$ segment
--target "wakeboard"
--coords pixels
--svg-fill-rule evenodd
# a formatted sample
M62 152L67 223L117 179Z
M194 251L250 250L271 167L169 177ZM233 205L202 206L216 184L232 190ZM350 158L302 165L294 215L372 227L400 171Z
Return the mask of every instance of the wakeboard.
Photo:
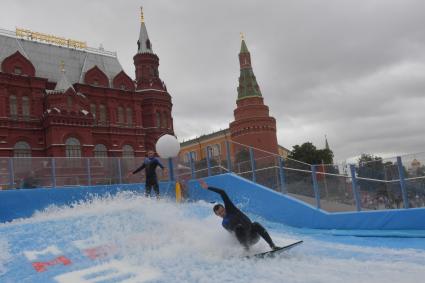
M244 258L264 258L273 257L296 246L297 246L304 242L301 240L286 246L280 247L274 250L264 252L255 254L253 255L247 256Z

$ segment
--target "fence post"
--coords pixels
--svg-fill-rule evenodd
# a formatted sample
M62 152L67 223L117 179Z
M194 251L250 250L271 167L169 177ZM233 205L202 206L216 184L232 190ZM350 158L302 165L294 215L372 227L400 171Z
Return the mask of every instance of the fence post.
M400 184L402 195L404 207L405 209L409 208L408 193L407 195L406 187L404 170L400 156L397 156L397 161L399 176L400 180Z
M230 155L230 145L229 141L226 140L226 151L227 165L229 174L231 171L232 173L231 153Z
M207 146L206 149L206 154L207 168L208 176L211 176L211 171L210 156L210 146Z
M118 169L119 183L122 184L122 171L121 162L121 158L117 158L118 165Z
M51 160L51 167L52 173L51 171L52 179L52 187L55 188L56 188L57 185L56 180L56 165L55 158L52 157Z
M87 173L87 178L88 186L91 186L92 182L91 181L91 165L90 158L88 158L86 159Z
M352 181L352 188L354 199L355 197L356 207L357 211L361 211L361 199L360 199L357 185L356 170L355 166L354 164L350 164L351 177Z
M250 157L252 172L252 181L255 182L256 182L256 171L255 173L256 168L254 154L253 148L251 146L249 149Z
M16 188L14 185L15 184L14 171L14 163L13 158L9 158L9 163L8 161L9 167L9 183L11 188L15 187Z
M315 165L311 165L312 179L313 183L313 187L316 200L317 208L321 209L320 208L320 193L318 184L317 179L317 174L316 176L317 171Z
M169 181L173 181L175 180L174 177L174 171L173 160L170 156L168 159L168 164L169 170L168 168L169 176Z
M195 167L193 157L191 153L189 151L189 160L191 171L191 178L194 179L195 179Z
M284 168L284 159L280 156L278 157L279 167L279 175L281 186L281 191L284 195L285 194L287 193L286 186L286 180L284 171L283 166Z

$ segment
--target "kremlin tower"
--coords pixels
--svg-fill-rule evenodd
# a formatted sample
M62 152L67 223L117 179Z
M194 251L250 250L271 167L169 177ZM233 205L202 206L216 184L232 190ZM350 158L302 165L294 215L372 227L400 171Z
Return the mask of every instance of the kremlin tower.
M239 55L240 69L239 85L237 89L238 95L236 102L237 106L234 112L234 121L230 123L230 132L232 141L277 154L278 152L278 146L276 132L276 121L274 117L269 116L269 110L268 106L264 104L264 100L252 68L251 61L251 57L242 35L241 47Z

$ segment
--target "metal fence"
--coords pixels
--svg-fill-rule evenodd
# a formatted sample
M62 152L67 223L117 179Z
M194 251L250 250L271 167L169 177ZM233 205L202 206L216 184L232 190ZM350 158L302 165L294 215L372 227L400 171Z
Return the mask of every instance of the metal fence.
M188 180L230 172L284 194L289 195L314 206L330 212L372 210L425 207L425 157L425 153L420 153L376 160L370 162L358 164L318 164L312 165L233 142L227 142L225 148L216 156L212 156L212 151L206 148L205 159L201 160L193 160L191 156L179 156L176 161L180 170L176 178L184 183Z
M168 175L158 172L159 181L177 180L182 184L183 194L187 194L187 181L199 178L232 172L242 177L330 212L390 209L405 209L425 206L425 153L410 154L393 158L380 159L358 164L320 164L312 165L233 142L227 142L221 153L206 147L206 158L197 161L190 156L179 156L172 159L160 159L163 165L168 167ZM0 189L46 187L85 186L107 184L140 183L145 181L143 174L129 174L143 163L143 158L30 158L23 157L19 158L0 158Z
M108 157L102 158L67 158L63 157L49 158L36 158L17 157L15 158L0 158L0 188L4 189L25 188L46 187L87 186L94 185L132 183L139 183L144 181L143 171L141 174L129 174L137 168L143 163L143 158L112 158ZM173 171L165 176L160 172L157 173L159 180L169 180ZM168 167L171 161L160 159L163 165Z

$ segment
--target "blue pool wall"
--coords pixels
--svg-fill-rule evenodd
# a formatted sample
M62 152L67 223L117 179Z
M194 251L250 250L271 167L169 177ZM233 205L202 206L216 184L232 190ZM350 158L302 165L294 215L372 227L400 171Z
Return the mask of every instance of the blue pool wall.
M50 188L20 189L0 191L0 223L7 222L15 219L31 217L36 211L40 211L51 205L64 206L69 206L75 203L103 196L114 195L120 192L128 191L143 194L145 189L145 184L121 184L117 185L78 186L72 187ZM160 191L163 196L168 196L175 199L175 183L165 182L160 182ZM153 189L151 194L154 195Z
M205 179L209 185L224 189L232 200L236 204L244 211L252 213L271 221L282 223L293 227L317 229L360 230L425 230L425 208L400 209L353 212L346 212L330 213L317 208L291 197L272 190L233 174L224 174L211 177ZM197 181L193 180L189 182L189 194L191 199L196 200L204 200L208 202L221 202L220 196L213 192L202 189Z
M401 209L354 212L329 213L291 197L269 189L233 174L224 174L206 178L209 185L225 189L233 201L244 211L255 214L268 220L285 224L294 227L316 229L361 230L425 230L425 208ZM144 184L122 184L118 185L109 185L80 187L27 189L0 191L0 222L7 222L16 219L30 217L36 212L44 209L51 205L69 205L99 196L112 195L122 191L131 191L137 193L144 193ZM203 200L209 202L221 202L219 195L201 188L195 179L188 182L187 194L190 201ZM174 182L160 182L160 189L163 196L175 199L175 190Z

